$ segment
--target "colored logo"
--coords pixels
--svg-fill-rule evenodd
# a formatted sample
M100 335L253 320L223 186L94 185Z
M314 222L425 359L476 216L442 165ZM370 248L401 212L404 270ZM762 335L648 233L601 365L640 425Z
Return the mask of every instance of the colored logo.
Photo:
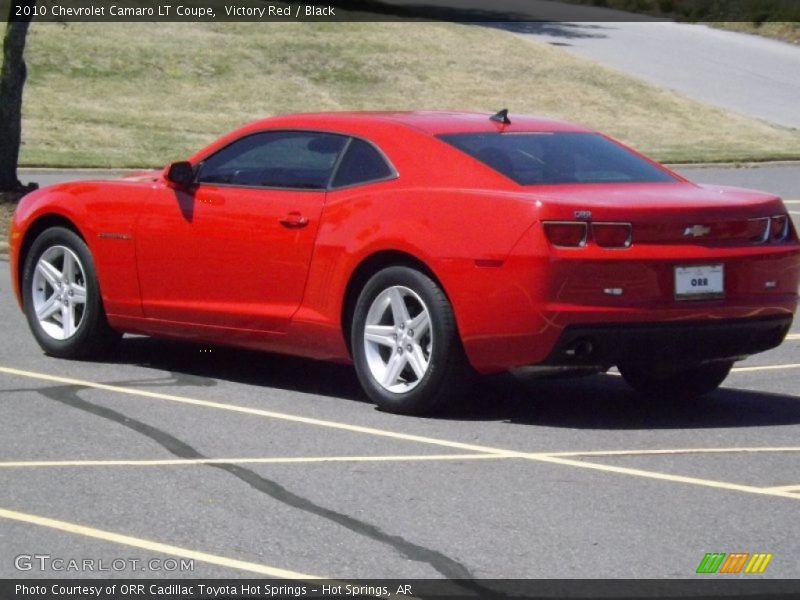
M706 553L704 557L697 568L696 573L703 574L736 574L740 573L755 574L763 573L774 555L770 553Z

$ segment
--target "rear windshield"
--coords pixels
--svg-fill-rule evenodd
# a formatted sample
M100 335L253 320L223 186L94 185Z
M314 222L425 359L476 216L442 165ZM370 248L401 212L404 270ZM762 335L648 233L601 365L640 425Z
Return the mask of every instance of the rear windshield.
M642 183L675 181L674 177L623 147L596 133L572 132L547 132L543 133L472 133L439 135L439 138L480 161L521 185L577 183L594 183L621 182Z

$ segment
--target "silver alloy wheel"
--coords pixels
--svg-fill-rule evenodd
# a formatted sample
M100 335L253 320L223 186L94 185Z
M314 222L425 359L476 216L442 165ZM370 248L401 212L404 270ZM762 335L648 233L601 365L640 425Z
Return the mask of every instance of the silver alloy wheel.
M57 245L47 249L38 260L32 280L32 295L35 314L41 328L47 335L56 340L65 340L73 336L79 329L83 321L86 303L86 280L84 268L76 254L65 246Z
M424 377L429 367L433 343L429 311L419 295L409 288L402 286L393 286L379 293L372 303L366 317L364 332L364 343L366 358L372 377L385 389L394 393L403 393L414 389Z

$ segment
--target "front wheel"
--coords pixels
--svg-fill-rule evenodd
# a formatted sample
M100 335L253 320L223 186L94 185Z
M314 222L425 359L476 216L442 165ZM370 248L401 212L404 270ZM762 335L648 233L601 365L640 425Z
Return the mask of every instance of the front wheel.
M98 354L113 345L121 337L107 325L92 255L84 241L71 230L61 227L53 227L44 231L35 239L25 259L22 286L24 309L32 333L44 351L54 356L74 358Z
M384 269L373 276L361 291L354 313L351 330L351 345L357 375L365 392L379 407L390 412L421 415L438 411L464 391L472 373L463 351L450 302L438 284L425 274L411 268L398 266Z
M619 365L619 369L626 382L643 395L659 400L674 401L689 400L708 393L719 387L728 375L733 365L733 361L718 361L710 363L674 366L626 365Z

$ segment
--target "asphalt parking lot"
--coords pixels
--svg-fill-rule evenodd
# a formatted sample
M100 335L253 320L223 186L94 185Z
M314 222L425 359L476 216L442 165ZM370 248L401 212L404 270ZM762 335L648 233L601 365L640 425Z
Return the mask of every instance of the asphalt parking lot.
M797 578L800 574L797 509L800 505L800 324L781 347L738 364L722 388L703 400L684 406L651 404L638 397L614 373L577 379L534 380L508 375L482 381L464 408L445 417L424 419L384 414L367 403L349 366L129 336L105 362L77 362L46 357L36 345L12 296L6 261L0 264L0 577L160 577L507 578L692 578L706 552L758 552L774 554L764 574L719 577ZM35 554L68 560L125 561L125 568L103 572L55 570L52 562L18 559ZM173 568L167 559L194 561L191 572ZM800 200L788 206L800 214Z

